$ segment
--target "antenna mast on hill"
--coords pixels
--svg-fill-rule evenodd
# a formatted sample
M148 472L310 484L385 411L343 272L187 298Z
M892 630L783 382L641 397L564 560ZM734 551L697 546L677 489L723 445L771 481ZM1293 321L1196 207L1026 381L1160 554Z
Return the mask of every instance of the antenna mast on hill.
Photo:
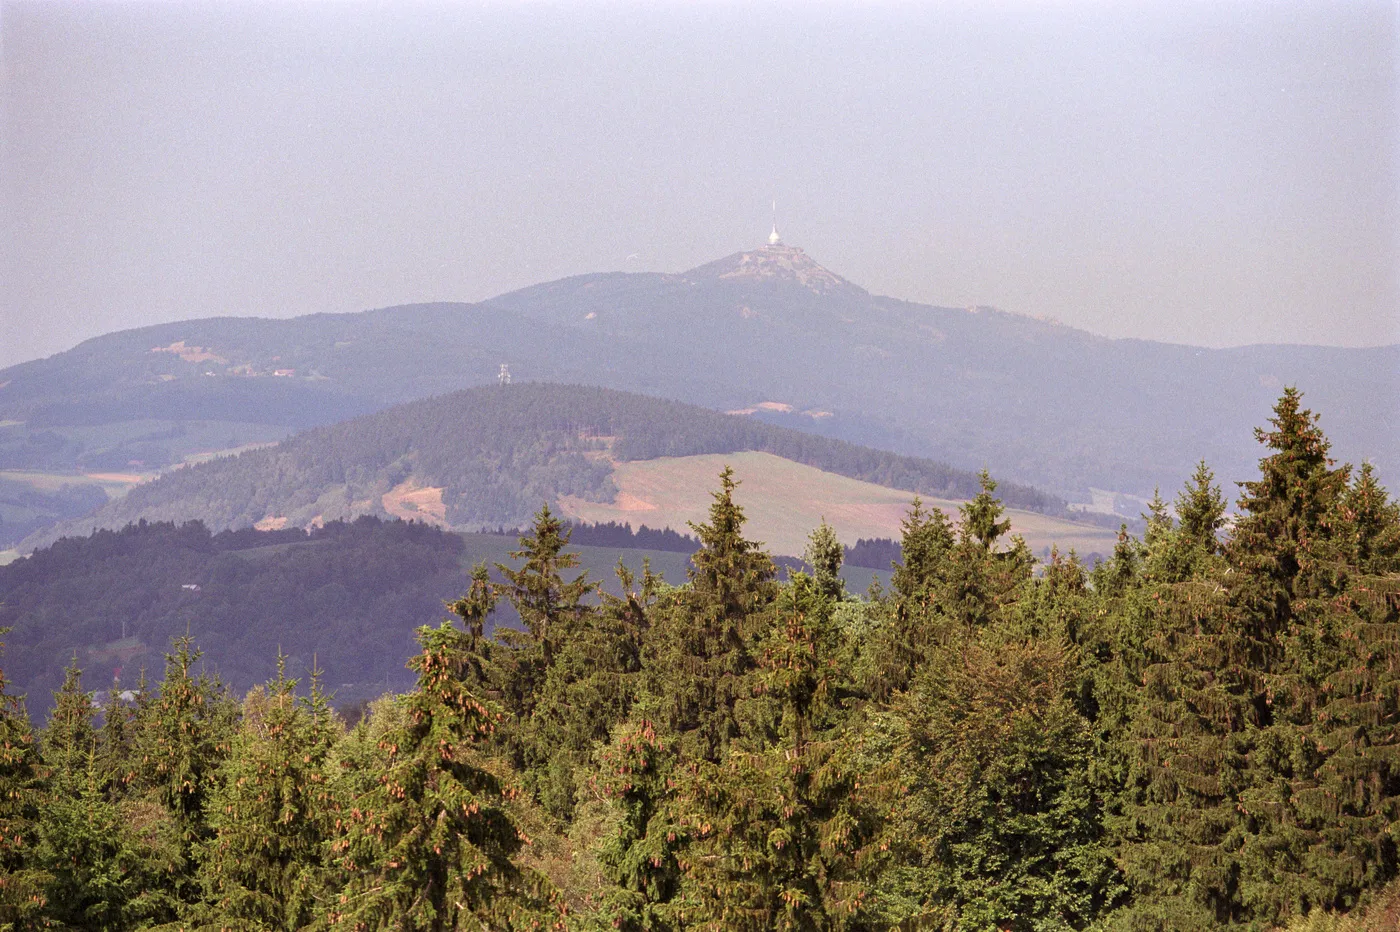
M507 385L511 383L511 375L507 363L501 363L498 375L498 382L502 385Z

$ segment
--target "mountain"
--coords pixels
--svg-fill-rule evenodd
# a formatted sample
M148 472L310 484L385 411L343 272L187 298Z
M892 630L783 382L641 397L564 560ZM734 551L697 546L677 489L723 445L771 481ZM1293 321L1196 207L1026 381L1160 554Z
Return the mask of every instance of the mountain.
M912 492L950 503L973 496L980 486L978 476L937 462L880 451L671 401L586 386L523 383L481 387L408 403L330 426L310 429L282 443L171 471L109 503L90 516L64 522L24 540L23 549L41 548L61 536L84 535L94 528L119 528L134 521L201 521L213 531L243 527L298 528L365 515L412 518L459 530L524 526L543 503L605 506L631 494L614 480L620 465L752 451L808 469L813 476L832 475L872 486L887 497L897 488L895 517L878 526L862 525L860 536L891 536ZM1064 514L1064 501L1019 483L1004 483L997 492L1012 508L1054 516ZM821 516L814 513L787 531L784 541L796 553ZM715 461L703 476L687 473L695 495L705 501L722 464ZM793 509L798 490L789 485L769 498ZM870 498L859 489L846 488L839 495ZM1102 531L1064 524L1066 532Z
M735 254L681 274L595 273L531 287L478 304L429 304L282 320L216 318L161 325L94 338L65 353L0 372L0 470L156 470L198 454L270 440L415 398L495 381L503 361L515 377L599 385L681 400L974 469L987 465L997 474L1087 501L1091 487L1140 495L1179 486L1197 459L1205 458L1227 482L1250 474L1256 455L1251 435L1284 385L1297 384L1317 411L1340 459L1370 455L1389 485L1400 481L1400 346L1360 349L1307 346L1252 346L1221 350L1099 337L1058 324L987 308L933 307L870 294L793 247L773 246Z

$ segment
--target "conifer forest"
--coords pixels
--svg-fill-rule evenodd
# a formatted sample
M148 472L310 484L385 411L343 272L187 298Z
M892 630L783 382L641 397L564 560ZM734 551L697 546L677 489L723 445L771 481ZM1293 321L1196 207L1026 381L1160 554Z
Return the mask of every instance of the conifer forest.
M1369 467L1334 463L1318 417L1288 388L1259 431L1259 471L1235 491L1203 462L1183 490L1152 501L1141 538L1123 532L1110 557L1087 567L1071 551L1038 561L1010 529L990 476L953 519L913 499L888 587L848 593L838 572L845 552L830 526L813 529L803 571L780 581L772 557L749 539L734 493L743 476L721 473L683 586L623 568L607 591L578 569L564 519L542 506L507 566L477 566L443 615L418 629L413 688L351 710L317 677L278 676L238 697L202 668L198 643L176 637L159 669L128 693L94 691L74 662L41 722L0 679L0 930L624 930L628 932L707 930L1350 930L1397 928L1400 899L1400 509ZM494 624L497 605L519 614L519 626Z

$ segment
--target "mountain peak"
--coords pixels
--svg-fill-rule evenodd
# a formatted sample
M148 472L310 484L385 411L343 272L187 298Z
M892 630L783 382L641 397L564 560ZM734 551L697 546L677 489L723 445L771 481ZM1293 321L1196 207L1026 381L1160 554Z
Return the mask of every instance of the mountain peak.
M740 252L693 269L683 274L685 278L693 280L771 281L797 284L819 295L825 295L840 291L852 291L864 293L862 289L820 265L798 247L775 243L755 250Z

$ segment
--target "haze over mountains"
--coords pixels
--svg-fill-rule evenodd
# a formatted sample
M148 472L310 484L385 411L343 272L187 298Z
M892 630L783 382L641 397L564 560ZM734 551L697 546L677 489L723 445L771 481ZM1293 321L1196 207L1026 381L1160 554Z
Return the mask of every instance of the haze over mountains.
M1400 346L1360 349L1301 346L1253 346L1222 350L1099 337L1047 321L986 308L941 308L872 295L793 247L775 245L727 257L680 274L598 273L542 284L477 304L427 304L283 320L211 318L125 331L88 341L70 351L0 372L0 470L152 471L196 454L269 440L407 400L494 381L503 361L517 379L577 382L677 399L973 469L988 466L997 477L1030 484L1085 502L1092 487L1144 496L1178 487L1196 461L1204 457L1227 483L1248 475L1258 454L1251 437L1284 384L1297 384L1322 419L1339 461L1373 457L1383 479L1394 487L1400 465Z
M134 489L91 515L67 521L29 536L20 546L27 550L98 528L117 529L131 522L200 520L211 529L308 527L366 516L413 519L460 531L526 526L544 502L585 520L681 527L703 519L721 468L744 456L738 477L756 479L760 501L739 495L754 518L754 531L779 554L801 555L809 533L827 515L848 544L860 537L896 537L913 493L938 501L949 512L979 491L979 477L936 462L893 454L673 402L597 388L533 383L480 387L400 405L388 410L299 434L279 445L180 469ZM1012 511L1013 527L1040 553L1055 545L1105 554L1112 550L1112 530L1065 522L1064 502L1027 486L1004 482L996 492ZM610 507L614 513L592 514L592 509Z

